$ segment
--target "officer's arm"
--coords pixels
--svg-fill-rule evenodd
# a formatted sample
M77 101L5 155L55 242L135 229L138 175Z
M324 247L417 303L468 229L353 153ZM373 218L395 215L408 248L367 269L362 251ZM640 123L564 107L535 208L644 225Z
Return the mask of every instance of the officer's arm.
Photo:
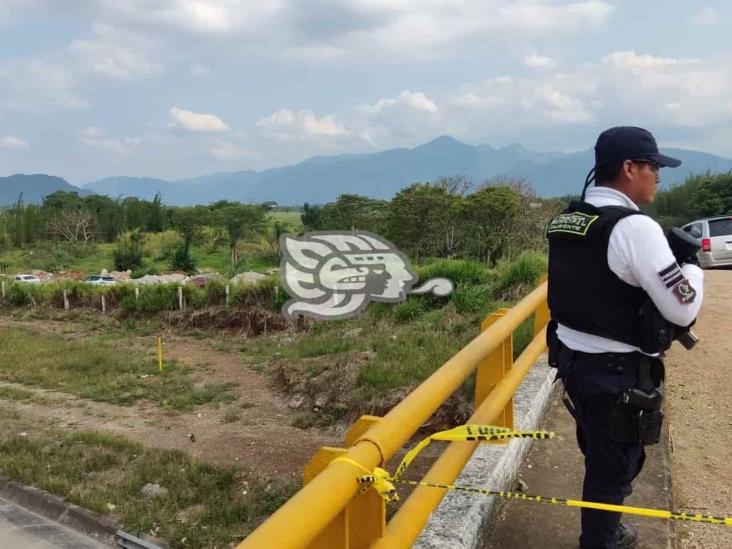
M699 312L703 298L703 272L698 266L689 264L679 266L671 250L661 227L649 217L642 215L634 215L623 219L616 225L611 234L608 250L608 262L611 269L623 280L633 285L642 287L649 295L662 315L669 321L680 326L687 326L693 322Z

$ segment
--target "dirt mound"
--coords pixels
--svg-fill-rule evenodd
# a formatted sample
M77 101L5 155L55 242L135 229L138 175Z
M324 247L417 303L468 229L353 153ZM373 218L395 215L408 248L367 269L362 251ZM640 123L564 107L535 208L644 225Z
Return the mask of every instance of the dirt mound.
M277 312L254 306L256 307L240 307L234 308L214 307L171 314L170 319L171 324L190 328L211 329L211 328L228 332L234 335L245 336L254 336L262 334L292 330L298 331L306 328L305 320L289 320Z

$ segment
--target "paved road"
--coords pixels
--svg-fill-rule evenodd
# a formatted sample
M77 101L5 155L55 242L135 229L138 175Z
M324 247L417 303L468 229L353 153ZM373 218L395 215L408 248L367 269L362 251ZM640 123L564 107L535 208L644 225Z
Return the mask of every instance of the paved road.
M0 498L0 547L4 549L109 549L109 546L78 533L57 523L21 507L4 499Z

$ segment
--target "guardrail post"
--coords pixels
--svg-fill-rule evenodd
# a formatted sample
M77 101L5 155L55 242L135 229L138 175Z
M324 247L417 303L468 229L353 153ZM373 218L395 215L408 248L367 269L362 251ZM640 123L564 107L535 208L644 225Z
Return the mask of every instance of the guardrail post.
M373 490L368 490L354 498L338 516L308 545L308 549L367 549L378 539L383 536L386 528L386 508L384 500ZM327 467L332 460L346 453L347 449L331 447L322 447L305 466L304 484L308 483ZM349 447L356 443L363 434L380 421L380 417L363 415L350 427L345 436L345 445Z
M347 507L325 528L321 531L315 539L308 545L308 549L350 549L349 542L349 508ZM346 449L330 447L321 447L313 457L307 463L304 470L304 486L312 480L321 472L325 469L332 460L346 453ZM309 509L302 509L304 514L315 510Z
M535 311L533 329L533 335L536 336L548 323L550 319L550 312L548 306L548 301L544 300L536 309ZM541 284L547 280L547 276L545 275L540 279Z
M477 367L475 391L475 408L478 408L483 401L497 383L502 380L513 364L513 355L512 334L484 359ZM513 428L513 398L507 404L501 415L496 419L495 424L499 426ZM481 331L485 331L498 320L507 314L509 309L499 308L484 319L481 325ZM502 444L507 442L501 440Z
M382 497L374 490L369 489L354 498L346 509L349 526L349 549L368 549L378 539L384 535L386 528L386 505ZM365 434L372 426L381 421L381 417L365 415L359 418L349 429L346 434L344 443L347 448L355 444L361 436Z

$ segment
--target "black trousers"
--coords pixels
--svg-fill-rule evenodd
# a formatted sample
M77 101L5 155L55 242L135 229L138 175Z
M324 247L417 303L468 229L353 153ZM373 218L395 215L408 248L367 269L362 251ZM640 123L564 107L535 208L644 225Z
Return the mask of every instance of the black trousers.
M641 357L635 353L625 354L587 354L563 348L559 357L558 377L562 380L574 407L577 426L577 441L585 459L585 472L582 500L620 505L632 492L632 483L642 468L645 458L644 446L639 442L619 442L613 438L612 419L613 410L620 394L638 385L638 367ZM621 515L616 513L586 509L581 510L580 548L616 549L616 532Z

